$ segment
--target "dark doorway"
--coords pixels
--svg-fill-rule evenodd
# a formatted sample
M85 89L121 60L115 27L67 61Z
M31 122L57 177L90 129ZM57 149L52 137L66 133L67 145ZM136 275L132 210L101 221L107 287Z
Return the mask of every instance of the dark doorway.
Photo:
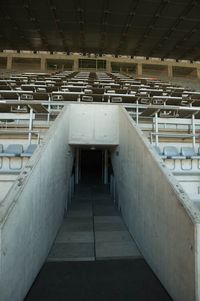
M81 178L81 182L89 182L102 183L102 171L103 155L102 150L81 150L80 155L80 164Z

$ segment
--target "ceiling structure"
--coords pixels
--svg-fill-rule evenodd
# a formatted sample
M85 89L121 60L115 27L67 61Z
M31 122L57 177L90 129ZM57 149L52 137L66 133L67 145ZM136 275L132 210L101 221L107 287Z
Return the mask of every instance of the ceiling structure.
M138 56L166 58L183 59L187 59L195 61L200 59L200 0L125 0L121 1L117 0L39 0L0 0L0 50L8 49L17 50L48 51L79 52L84 54L88 53Z

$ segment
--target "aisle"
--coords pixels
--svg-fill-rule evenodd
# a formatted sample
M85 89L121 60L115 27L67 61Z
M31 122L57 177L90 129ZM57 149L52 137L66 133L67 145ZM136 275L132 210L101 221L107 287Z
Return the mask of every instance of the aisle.
M80 185L77 189L70 207L46 262L32 287L24 301L134 301L169 301L171 300L167 293L149 267L141 256L121 217L119 212L113 204L106 187L102 185L92 186Z
M73 198L72 203L64 220L48 258L48 261L78 261L108 259L133 258L137 258L141 256L118 211L113 203L110 195L105 185L94 185L90 186L84 185L80 185L77 189L76 193Z

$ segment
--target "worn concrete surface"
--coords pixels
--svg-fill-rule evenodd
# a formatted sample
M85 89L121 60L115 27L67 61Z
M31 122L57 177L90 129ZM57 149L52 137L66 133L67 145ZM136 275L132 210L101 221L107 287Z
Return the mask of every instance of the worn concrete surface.
M95 185L91 186L83 185L79 185L75 194L68 212L67 213L58 234L54 244L48 257L48 261L76 261L95 260L121 258L130 258L141 257L136 245L126 227L117 209L113 203L110 195L105 185Z
M156 277L141 256L117 209L113 204L109 195L105 191L106 189L101 186L102 194L99 190L99 186L89 189L80 186L66 215L48 259L24 301L53 301L57 300L62 301L70 300L77 301L109 301L113 300L120 301L130 301L134 300L141 301L170 301L171 299Z
M199 287L199 268L198 263L199 251L197 246L196 233L196 228L199 221L199 212L192 202L184 192L182 188L160 158L156 155L146 137L137 127L132 119L127 116L127 112L122 107L120 110L120 147L113 153L112 160L118 194L119 205L125 222L128 228L138 245L142 254L147 262L173 298L178 301L191 301L200 300Z
M129 259L125 260L110 260L75 262L49 262L45 264L24 301L68 301L125 301L172 301L172 300L156 277L143 259Z
M67 119L68 110L62 113L55 122L41 146L30 159L26 168L19 176L0 205L0 301L21 301L24 297L32 284L46 258L54 240L63 218L68 192L68 187L66 187L70 176L73 159L73 155L68 144L63 142L67 140L68 117Z

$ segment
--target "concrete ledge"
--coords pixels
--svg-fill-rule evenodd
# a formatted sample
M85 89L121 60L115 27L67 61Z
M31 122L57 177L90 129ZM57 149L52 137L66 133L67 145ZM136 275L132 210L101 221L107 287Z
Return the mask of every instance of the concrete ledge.
M166 167L162 160L153 150L144 134L139 130L123 108L120 108L120 131L118 155L113 153L112 159L119 195L119 201L124 219L128 227L142 254L174 300L187 301L192 301L199 300L199 268L196 262L199 257L197 250L196 228L200 221L200 216L199 212L192 202L184 192L174 177Z
M1 256L0 265L0 283L1 301L8 301L12 300L19 301L23 300L28 290L32 284L50 249L63 218L65 205L67 198L67 185L71 170L73 159L73 155L70 150L67 142L68 136L68 107L61 114L51 128L45 140L42 144L36 151L26 166L20 174L15 183L0 206L0 252Z

